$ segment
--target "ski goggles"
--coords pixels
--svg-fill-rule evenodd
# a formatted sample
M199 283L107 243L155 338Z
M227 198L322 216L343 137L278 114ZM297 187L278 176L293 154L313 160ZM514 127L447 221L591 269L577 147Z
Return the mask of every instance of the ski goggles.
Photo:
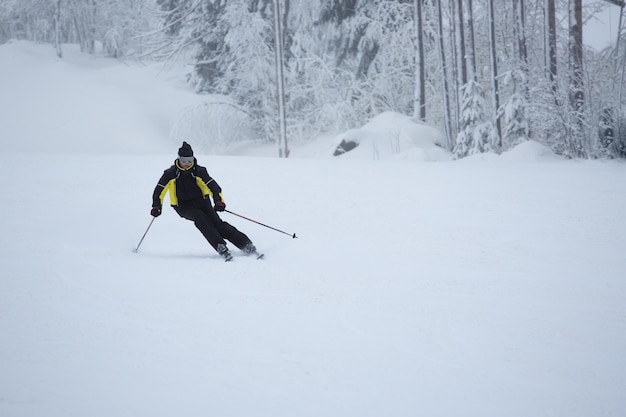
M194 162L194 157L192 156L188 157L184 156L179 156L179 160L180 162L185 164L189 164Z

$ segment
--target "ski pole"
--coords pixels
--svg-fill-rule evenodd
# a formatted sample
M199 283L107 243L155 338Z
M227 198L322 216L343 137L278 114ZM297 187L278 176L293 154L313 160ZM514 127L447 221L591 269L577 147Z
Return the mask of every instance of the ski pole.
M153 217L146 230L142 237L137 246L133 251L133 252L137 253L140 246L148 232L153 223L156 218L157 217Z
M229 213L247 220L260 225L276 231L287 235L290 236L295 239L297 237L295 233L291 234L275 228L259 222L257 221L244 216L233 212L229 210L223 210Z

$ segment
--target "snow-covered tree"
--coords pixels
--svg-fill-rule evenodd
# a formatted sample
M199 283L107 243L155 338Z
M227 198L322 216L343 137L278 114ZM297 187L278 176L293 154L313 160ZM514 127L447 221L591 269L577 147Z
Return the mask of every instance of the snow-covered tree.
M463 88L463 101L459 123L460 131L457 137L454 152L455 157L460 158L477 153L491 152L497 140L496 133L492 123L487 120L485 109L485 103L481 86L474 80L470 79Z
M144 41L139 35L150 30L156 21L152 11L155 0L6 0L0 3L0 43L10 38L27 39L39 42L49 42L55 46L58 57L62 56L61 43L78 43L83 51L89 53L103 52L114 57L140 52Z
M274 55L272 22L266 18L258 11L250 10L245 0L230 0L225 6L223 14L217 23L220 27L228 28L223 39L222 52L217 63L217 70L220 76L212 81L216 92L228 95L250 112L259 120L269 124L260 128L265 132L276 132L270 120L276 120L276 84L274 68ZM263 115L272 116L266 119Z
M504 129L502 141L503 141L503 150L509 149L529 139L529 128L527 116L528 103L523 88L526 83L526 72L518 69L514 69L506 74L504 78L504 84L507 85L513 84L513 93L503 107L503 121Z
M238 117L249 117L258 137L276 141L277 98L284 95L285 124L290 137L306 138L325 130L339 130L360 125L378 113L391 110L411 115L446 131L445 147L461 155L486 149L484 136L490 136L490 128L468 120L468 106L478 104L467 91L482 91L478 96L491 98L483 103L484 122L496 131L495 149L498 153L529 136L571 157L621 156L622 109L625 103L625 49L618 47L600 53L582 48L582 23L611 4L603 0L588 1L582 9L582 0L509 0L480 2L469 0L281 0L284 94L277 93L273 9L274 0L5 0L0 3L0 43L15 38L55 44L60 57L62 43L79 43L85 52L120 57L131 55L164 59L181 56L192 61L189 80L199 93L227 95L228 108L237 108ZM611 145L597 134L608 123L614 123ZM626 46L626 30L622 28L621 44ZM160 30L152 32L157 18ZM468 86L471 79L479 86Z

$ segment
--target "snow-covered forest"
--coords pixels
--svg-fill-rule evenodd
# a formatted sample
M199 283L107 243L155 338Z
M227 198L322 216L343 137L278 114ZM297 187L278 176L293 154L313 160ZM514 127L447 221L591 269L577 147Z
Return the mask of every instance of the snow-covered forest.
M476 153L505 151L529 139L545 144L561 155L574 158L626 157L625 67L626 37L623 0L467 0L3 0L0 4L0 44L15 38L50 43L62 59L64 43L79 44L85 53L102 54L121 59L177 61L182 59L190 64L188 80L199 93L210 94L213 99L191 111L191 118L221 118L233 138L241 135L279 144L280 156L289 156L288 143L307 140L325 131L337 131L359 125L386 111L396 111L442 130L441 146L460 158ZM601 52L585 46L582 25L608 7L621 14L617 42Z

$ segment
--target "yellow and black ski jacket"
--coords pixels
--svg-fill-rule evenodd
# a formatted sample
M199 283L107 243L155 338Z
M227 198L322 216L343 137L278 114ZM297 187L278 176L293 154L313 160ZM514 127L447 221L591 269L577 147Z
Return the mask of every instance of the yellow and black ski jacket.
M162 207L165 196L169 191L170 202L172 206L187 207L200 206L206 203L205 201L210 195L215 203L223 201L222 192L221 188L208 173L206 168L198 165L195 159L193 164L189 169L184 169L178 164L178 160L169 168L165 170L153 192L153 207Z

